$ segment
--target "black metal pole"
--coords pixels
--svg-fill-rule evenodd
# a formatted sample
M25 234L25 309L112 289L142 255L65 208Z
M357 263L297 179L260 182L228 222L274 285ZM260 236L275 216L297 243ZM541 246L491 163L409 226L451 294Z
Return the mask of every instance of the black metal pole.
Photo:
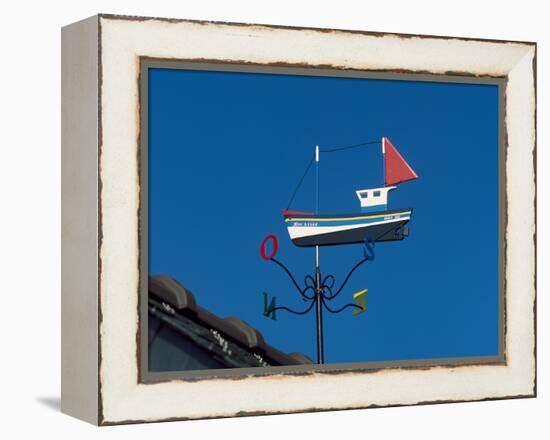
M317 364L324 364L324 351L322 311L323 305L321 296L322 294L319 265L319 246L315 246L315 290L316 312L316 322L317 344ZM316 173L316 205L315 214L318 214L319 210L319 148L316 144L315 151Z
M319 264L319 248L320 247L316 246L316 257L315 280L315 290L316 312L316 323L317 345L317 364L324 364L324 349L323 330L322 307L323 306L322 299L321 279L320 275Z

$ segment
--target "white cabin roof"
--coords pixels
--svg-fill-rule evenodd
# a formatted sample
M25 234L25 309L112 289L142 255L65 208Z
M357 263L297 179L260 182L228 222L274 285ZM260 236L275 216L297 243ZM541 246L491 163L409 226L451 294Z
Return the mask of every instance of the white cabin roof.
M357 190L356 193L359 200L362 208L381 205L387 205L388 193L392 190L397 188L397 186L388 186L379 188L365 189Z

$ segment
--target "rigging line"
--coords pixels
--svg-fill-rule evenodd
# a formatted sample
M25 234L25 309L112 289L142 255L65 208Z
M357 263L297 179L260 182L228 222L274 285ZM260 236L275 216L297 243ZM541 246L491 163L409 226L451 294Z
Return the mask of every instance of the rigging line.
M357 144L350 145L344 146L334 146L327 149L320 149L319 151L322 153L329 153L351 149L361 147L363 146L376 144L380 142L380 140L376 140L374 141L370 141ZM293 202L297 193L314 161L315 157L312 157L309 162L304 173L300 179L287 205L287 210L289 209Z
M298 183L292 195L288 204L287 205L287 210L289 209L294 199L308 172L314 160L314 157L312 157L308 165L307 166L305 171Z
M376 141L371 141L345 146L336 146L330 147L327 149L320 149L320 152L325 153L329 153L334 152L351 149L363 146L369 145L376 144L380 143L380 140L374 140Z

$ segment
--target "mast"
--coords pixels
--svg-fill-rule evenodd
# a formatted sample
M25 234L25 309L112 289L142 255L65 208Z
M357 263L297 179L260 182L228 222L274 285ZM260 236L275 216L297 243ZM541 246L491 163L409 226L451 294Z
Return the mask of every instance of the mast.
M385 152L384 137L382 137L381 140L382 155L383 173L383 183L385 187L386 185L386 171L385 156Z
M317 344L317 364L324 364L324 353L323 332L322 309L322 296L321 277L319 267L319 246L315 245L315 290L316 312L316 322ZM315 151L316 175L316 203L315 214L319 215L319 146L316 144Z

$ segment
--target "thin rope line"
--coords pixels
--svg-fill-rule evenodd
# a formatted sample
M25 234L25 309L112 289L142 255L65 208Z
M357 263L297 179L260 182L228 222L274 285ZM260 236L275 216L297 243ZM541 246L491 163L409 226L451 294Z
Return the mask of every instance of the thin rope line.
M308 165L307 166L305 171L297 185L287 205L287 210L289 209L296 195L306 176L313 163L314 159L314 157L312 157Z
M345 146L336 146L330 147L327 149L320 149L320 152L327 153L335 152L359 147L369 145L380 143L380 140L365 142L362 143Z
M322 153L329 153L347 150L369 145L377 144L381 140L375 140L351 145L343 146L334 146L327 148L318 150ZM306 168L306 169L295 188L289 201L286 209L288 210L292 204L304 180L314 161L315 157L312 157Z

